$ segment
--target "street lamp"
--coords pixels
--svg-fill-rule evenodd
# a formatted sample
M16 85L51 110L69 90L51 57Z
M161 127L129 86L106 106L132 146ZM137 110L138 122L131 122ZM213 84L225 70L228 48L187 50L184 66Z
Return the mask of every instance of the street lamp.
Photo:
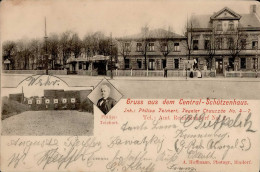
M110 70L111 74L110 78L113 79L113 75L112 62L112 45L113 47L112 42L112 33L110 33L110 42L111 40L110 45Z
M48 75L48 69L49 59L47 49L47 40L48 36L47 38L46 24L46 16L45 18L45 37L44 35L45 43L45 59L46 65L45 63L46 67L45 65L46 69L46 75Z

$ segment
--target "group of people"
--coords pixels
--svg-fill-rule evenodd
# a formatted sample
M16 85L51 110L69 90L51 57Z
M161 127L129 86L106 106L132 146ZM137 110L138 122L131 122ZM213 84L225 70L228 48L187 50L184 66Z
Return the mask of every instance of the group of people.
M202 74L200 69L196 71L195 69L196 73L197 71L197 76L198 78L202 78ZM164 70L164 77L168 78L167 77L167 67L165 67ZM189 70L192 72L190 72L190 76L192 79L194 74L192 73L194 72L193 69Z
M195 70L197 74L198 79L199 78L202 78L202 74L200 69L198 70L195 69L193 72L193 69L191 69L190 72L190 78L193 78Z

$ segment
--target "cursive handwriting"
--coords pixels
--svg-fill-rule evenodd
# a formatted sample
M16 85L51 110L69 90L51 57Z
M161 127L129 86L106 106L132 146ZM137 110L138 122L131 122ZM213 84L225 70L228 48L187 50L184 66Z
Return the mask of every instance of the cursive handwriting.
M30 147L26 147L24 148L22 153L16 153L12 154L10 158L9 159L8 167L9 166L13 164L15 169L19 164L20 162L24 162L26 157L27 157L28 153L30 149Z
M177 166L177 164L171 164L173 165L166 167L169 169L171 169L175 171L175 170L179 172L188 172L197 171L196 168L192 167L185 167Z
M47 150L36 155L35 157L40 156L40 157L37 162L37 165L42 165L43 163L43 169L45 169L49 164L53 164L57 163L58 169L64 165L65 170L70 164L79 160L87 162L87 166L92 166L93 162L92 162L94 154L102 149L101 144L101 143L95 141L95 138L90 138L86 141L82 141L80 142L77 137L69 137L65 143L63 144L67 147L63 149L62 149L58 147Z
M148 136L146 136L140 139L134 139L136 138L130 139L123 139L119 136L113 137L111 137L111 140L109 144L108 145L109 148L113 148L116 145L144 145L144 151L146 151L148 146L153 144L156 145L157 145L157 152L160 152L162 148L164 142L164 138L160 138L154 134L150 139Z
M25 79L25 81L28 81L28 86L55 86L60 85L58 84L62 81L58 79L53 79L54 77L48 75L46 79L46 77L41 77L46 75L33 75L35 76L31 76Z
M125 156L120 155L120 150L118 150L112 160L107 163L106 168L113 172L114 171L137 171L146 172L150 172L154 171L155 164L152 162L143 162L148 159L146 159L147 151L141 151L136 154L134 154L132 150L124 157Z
M249 113L247 117L243 120L241 118L241 113L238 114L235 118L236 119L232 119L229 117L223 116L223 119L221 115L218 116L215 121L204 120L205 114L205 112L198 117L197 113L194 118L192 115L185 115L180 119L180 123L182 123L184 127L189 127L194 125L194 127L195 129L212 128L217 131L221 129L223 128L221 127L236 128L246 128L246 132L256 132L256 130L253 130L252 127L253 123L251 120L251 113ZM192 120L194 119L199 119L197 120Z
M16 138L18 139L10 140L10 142L6 145L9 146L13 146L24 147L28 147L29 150L32 146L37 146L43 148L46 146L58 146L58 139L53 138L40 140L24 140L20 138Z

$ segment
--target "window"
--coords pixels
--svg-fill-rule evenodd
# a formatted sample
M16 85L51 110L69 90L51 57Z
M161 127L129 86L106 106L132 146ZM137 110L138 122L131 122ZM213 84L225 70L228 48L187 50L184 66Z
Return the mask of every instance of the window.
M154 51L154 43L149 43L148 45L149 49L147 50L151 51Z
M232 38L228 38L228 49L230 49L230 50L234 48L234 39Z
M258 41L252 41L252 49L258 49Z
M179 59L174 59L174 67L175 69L179 69Z
M130 43L126 42L128 43L125 43L125 50L129 52L130 50Z
M174 51L179 51L179 43L174 43Z
M216 49L220 50L221 48L222 50L222 41L223 43L222 38L216 38Z
M82 62L79 62L79 68L81 71L82 67Z
M62 101L62 103L65 103L63 104L67 103L67 99L65 98L63 98Z
M166 66L166 60L164 59L161 60L162 68L165 68Z
M125 69L129 69L130 65L130 60L129 59L125 59Z
M231 22L229 22L228 26L228 30L233 31L234 29L234 24L232 20Z
M229 64L228 68L230 69L234 69L234 59L233 58L229 58Z
M246 69L246 58L240 58L241 69Z
M36 100L36 104L41 104L42 103L41 99L37 99L39 100Z
M253 69L258 69L258 59L257 58L253 58Z
M241 49L246 49L246 39L242 39L241 42Z
M205 40L204 45L204 49L207 50L210 48L210 43L209 45L210 41L209 40Z
M32 100L28 100L28 104L31 105L32 104Z
M220 21L217 25L217 31L222 31L222 23Z
M71 103L75 103L76 101L76 99L75 98L71 98Z
M163 43L161 49L166 52L168 51L168 48L167 43Z
M149 70L154 70L155 68L155 60L153 59L149 59L149 66L148 64Z
M137 43L137 51L142 51L142 43Z
M57 104L58 103L58 99L54 99L54 104Z
M45 99L45 103L48 104L50 103L50 100L49 99Z
M142 60L141 59L137 59L137 64L139 69L143 68L142 67Z
M199 49L198 46L198 40L193 40L193 50L198 50Z

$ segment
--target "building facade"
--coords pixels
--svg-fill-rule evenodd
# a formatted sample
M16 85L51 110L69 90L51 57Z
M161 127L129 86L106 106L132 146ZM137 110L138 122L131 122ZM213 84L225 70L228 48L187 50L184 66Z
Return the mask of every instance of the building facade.
M98 75L106 75L106 71L107 71L109 66L110 58L109 56L100 55L96 55L91 57L84 57L83 54L82 55L76 58L75 57L71 57L67 60L68 70L69 74L78 74L95 76Z
M235 73L236 71L245 72L255 72L259 69L260 61L259 59L260 55L258 43L260 38L260 28L259 7L255 5L251 5L249 14L239 14L229 8L226 7L215 13L210 15L193 15L189 21L187 32L187 38L191 47L190 59L194 59L198 62L196 66L197 68L202 69L206 67L210 70L212 69L216 71L217 75L223 75L227 73Z
M183 47L185 43L185 37L163 29L150 30L147 28L143 28L140 34L129 36L122 38L118 38L118 69L149 70L163 70L166 66L168 70L178 70L183 68L182 59L186 58L185 50Z
M26 98L23 93L14 94L10 94L9 96L10 100L13 100L19 102L28 106L30 110L83 110L87 107L91 107L93 105L92 104L87 97L91 91L92 90L66 90L68 91L60 90L44 90L44 96L42 97L34 97ZM93 111L92 108L91 111Z

